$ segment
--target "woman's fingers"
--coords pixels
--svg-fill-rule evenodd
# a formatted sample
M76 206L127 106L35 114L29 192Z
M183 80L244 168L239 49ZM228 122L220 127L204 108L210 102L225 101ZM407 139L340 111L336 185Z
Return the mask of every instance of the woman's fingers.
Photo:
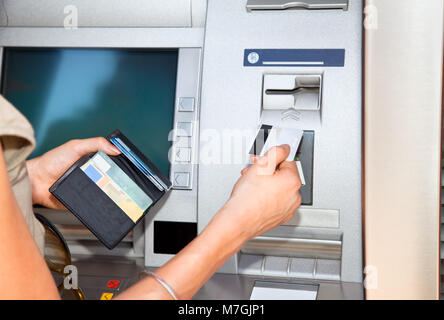
M286 160L290 152L290 146L285 144L284 145L272 147L263 157L259 157L254 165L258 169L258 174L265 175L270 175L274 173L276 169L282 162Z

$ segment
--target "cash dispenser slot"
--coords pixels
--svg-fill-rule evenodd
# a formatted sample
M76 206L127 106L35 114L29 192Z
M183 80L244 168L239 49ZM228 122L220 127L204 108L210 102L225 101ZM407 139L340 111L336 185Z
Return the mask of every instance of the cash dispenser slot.
M287 230L293 230L291 236L281 229L277 229L267 234L253 239L247 242L242 248L239 257L239 273L252 275L291 278L329 280L340 280L341 276L342 242L342 231L331 229L327 230L299 228L299 230L283 227Z
M341 240L323 239L294 238L284 237L275 237L261 236L250 240L242 248L241 252L249 254L256 254L274 256L308 258L315 258L339 260L341 256L342 243Z
M264 10L280 10L295 9L318 10L329 10L333 9L344 10L348 10L349 0L305 0L301 1L281 0L248 0L247 5L247 11Z

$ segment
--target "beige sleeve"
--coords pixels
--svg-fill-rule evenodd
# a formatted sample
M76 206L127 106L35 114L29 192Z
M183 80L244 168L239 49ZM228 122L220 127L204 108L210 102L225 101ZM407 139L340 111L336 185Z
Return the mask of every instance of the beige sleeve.
M34 132L31 125L25 117L10 103L0 94L0 143L1 143L11 186L19 206L27 224L41 252L43 252L44 244L44 231L43 227L37 220L34 215L32 203L32 190L26 167L26 160L33 150L35 146Z
M27 158L33 150L35 146L35 141L33 128L26 118L9 102L4 97L0 95L0 135L4 149L5 158L8 171L13 169Z

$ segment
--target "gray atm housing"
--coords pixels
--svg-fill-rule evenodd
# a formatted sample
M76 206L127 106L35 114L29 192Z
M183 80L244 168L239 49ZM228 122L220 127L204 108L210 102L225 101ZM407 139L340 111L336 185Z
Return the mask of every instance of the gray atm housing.
M308 185L301 190L305 204L297 211L294 219L284 225L250 241L234 256L225 263L219 272L226 273L320 281L324 280L362 283L363 265L362 252L361 195L362 53L362 3L356 0L345 7L326 10L247 10L247 1L228 0L224 1L208 1L201 72L182 73L180 59L178 83L184 82L180 75L194 79L191 83L199 82L200 96L196 96L196 121L193 126L194 156L201 161L193 167L193 180L189 190L173 190L156 214L151 215L146 222L145 265L156 267L161 265L173 256L153 253L154 221L170 221L197 222L200 233L229 197L233 186L248 161L246 156L252 140L244 139L241 148L232 145L226 149L226 142L241 131L256 131L264 116L274 125L282 125L305 130L304 138L298 153L301 160ZM252 49L332 49L345 51L345 66L303 65L290 65L244 66L245 52ZM264 104L265 89L271 83L280 84L280 77L294 77L296 83L302 79L320 77L319 107L304 108L295 103L295 116L282 117L287 110L275 110ZM220 158L205 159L208 149L219 152ZM268 80L273 77L279 79L273 83Z
M188 122L191 136L179 139L177 130L174 137L176 147L191 148L190 160L196 160L206 147L221 148L216 140L203 139L209 131L223 138L225 133L245 130L256 131L265 113L273 123L303 129L306 133L300 154L311 187L302 191L307 204L301 207L292 221L249 242L220 268L221 273L242 274L254 276L268 276L314 282L325 280L362 283L363 266L361 208L362 28L362 1L308 0L306 8L287 9L285 1L207 0L205 27L205 1L196 0L152 1L156 11L141 2L117 17L110 7L104 11L98 9L99 4L83 1L76 2L84 14L79 17L80 29L66 30L61 27L63 6L72 2L47 0L47 7L36 6L31 0L0 1L8 11L7 16L0 13L0 27L0 59L3 47L13 46L44 47L160 48L179 48L179 56L175 114L175 129L180 129ZM241 170L247 164L246 157L250 141L245 141L245 148L232 149L231 158L245 160L232 163L194 163L173 162L171 169L171 180L178 180L174 189L145 220L145 231L137 227L133 235L134 250L113 250L114 255L145 256L145 265L155 267L164 264L172 255L153 253L154 221L191 222L198 224L198 232L202 231L228 198ZM286 110L270 110L263 102L264 87L270 75L293 76L298 79L309 76L320 77L319 108L299 110L295 107L296 116L282 120L281 113ZM345 65L341 67L288 65L244 66L244 53L250 49L345 49ZM82 248L72 247L73 253L104 254L103 248ZM190 99L194 99L194 108L190 111L179 110L190 108ZM156 19L158 10L164 13L164 19ZM119 1L112 1L115 6L129 6ZM145 14L151 14L153 19L146 19ZM32 8L33 16L27 15Z
M292 221L250 242L223 266L222 272L309 279L338 280L348 282L362 282L363 267L362 254L361 193L361 127L362 105L361 101L362 71L362 1L351 1L347 10L281 10L247 11L245 0L208 1L204 50L201 101L200 131L217 129L221 134L225 130L254 129L259 125L263 110L262 94L264 77L268 74L322 75L322 90L321 107L319 111L301 111L299 119L288 119L286 125L314 132L313 181L313 205L301 207ZM198 188L198 227L200 232L229 196L232 188L245 164L201 164L199 165ZM268 66L243 67L244 50L253 48L266 49L345 49L345 67ZM320 120L316 121L308 112L319 112ZM201 148L205 147L207 142L201 142Z

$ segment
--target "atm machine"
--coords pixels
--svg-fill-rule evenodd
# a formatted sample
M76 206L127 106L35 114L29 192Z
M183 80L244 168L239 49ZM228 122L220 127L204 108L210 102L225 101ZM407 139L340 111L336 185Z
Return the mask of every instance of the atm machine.
M305 182L301 190L302 204L291 221L246 243L196 295L195 299L249 299L255 288L283 288L294 286L297 290L314 292L313 299L440 298L440 208L443 4L439 0L420 3L416 1L282 0L196 0L103 2L46 0L47 6L36 5L30 0L2 0L0 4L0 56L2 60L2 91L33 123L38 139L44 137L41 113L24 95L30 88L22 85L25 72L20 69L21 61L50 64L56 81L67 83L70 73L62 68L64 56L68 67L75 59L90 59L90 53L115 52L126 73L145 94L156 82L155 75L170 84L164 96L175 97L170 101L157 95L158 102L132 101L131 117L143 117L155 112L162 135L105 106L108 100L101 102L82 101L90 108L92 120L102 115L118 123L130 138L141 133L140 142L147 145L147 155L154 153L173 183L173 189L118 247L111 251L105 248L68 213L35 208L58 226L68 243L80 273L101 261L115 271L118 265L132 274L124 276L127 286L135 281L140 270L162 266L202 230L228 198L241 170L248 164L248 151L252 142L251 136L262 124L303 130L303 137L297 152ZM168 79L155 73L138 75L139 66L153 66L152 60L169 67ZM106 135L107 126L89 127L83 134ZM105 98L113 90L127 90L117 86L97 86ZM69 105L65 117L82 114L76 105ZM42 153L56 142L42 138ZM125 108L125 98L113 95L120 102L112 108ZM60 139L69 139L68 133L60 127ZM165 142L159 149L150 135ZM132 61L134 51L141 56L139 63ZM51 63L53 54L63 57L56 63ZM410 21L416 26L405 36ZM49 96L55 86L48 80ZM418 167L419 153L425 164ZM422 185L419 191L407 186ZM45 117L50 118L55 114L47 111Z
M362 48L362 3L354 1L311 1L299 2L272 1L215 1L208 3L202 84L200 130L234 131L245 128L255 128L264 120L270 125L285 126L305 130L298 154L307 183L301 188L302 205L293 219L282 226L252 240L224 265L221 271L258 277L274 277L286 279L300 279L304 282L319 285L319 298L332 294L332 298L363 298L362 275L363 267L361 201ZM202 229L228 196L244 164L204 164L199 165L198 208L198 228ZM233 158L242 158L237 153L245 153L245 149L239 148L234 151ZM315 85L316 90L297 90ZM201 148L205 148L205 142L201 142ZM219 81L205 81L215 78Z

